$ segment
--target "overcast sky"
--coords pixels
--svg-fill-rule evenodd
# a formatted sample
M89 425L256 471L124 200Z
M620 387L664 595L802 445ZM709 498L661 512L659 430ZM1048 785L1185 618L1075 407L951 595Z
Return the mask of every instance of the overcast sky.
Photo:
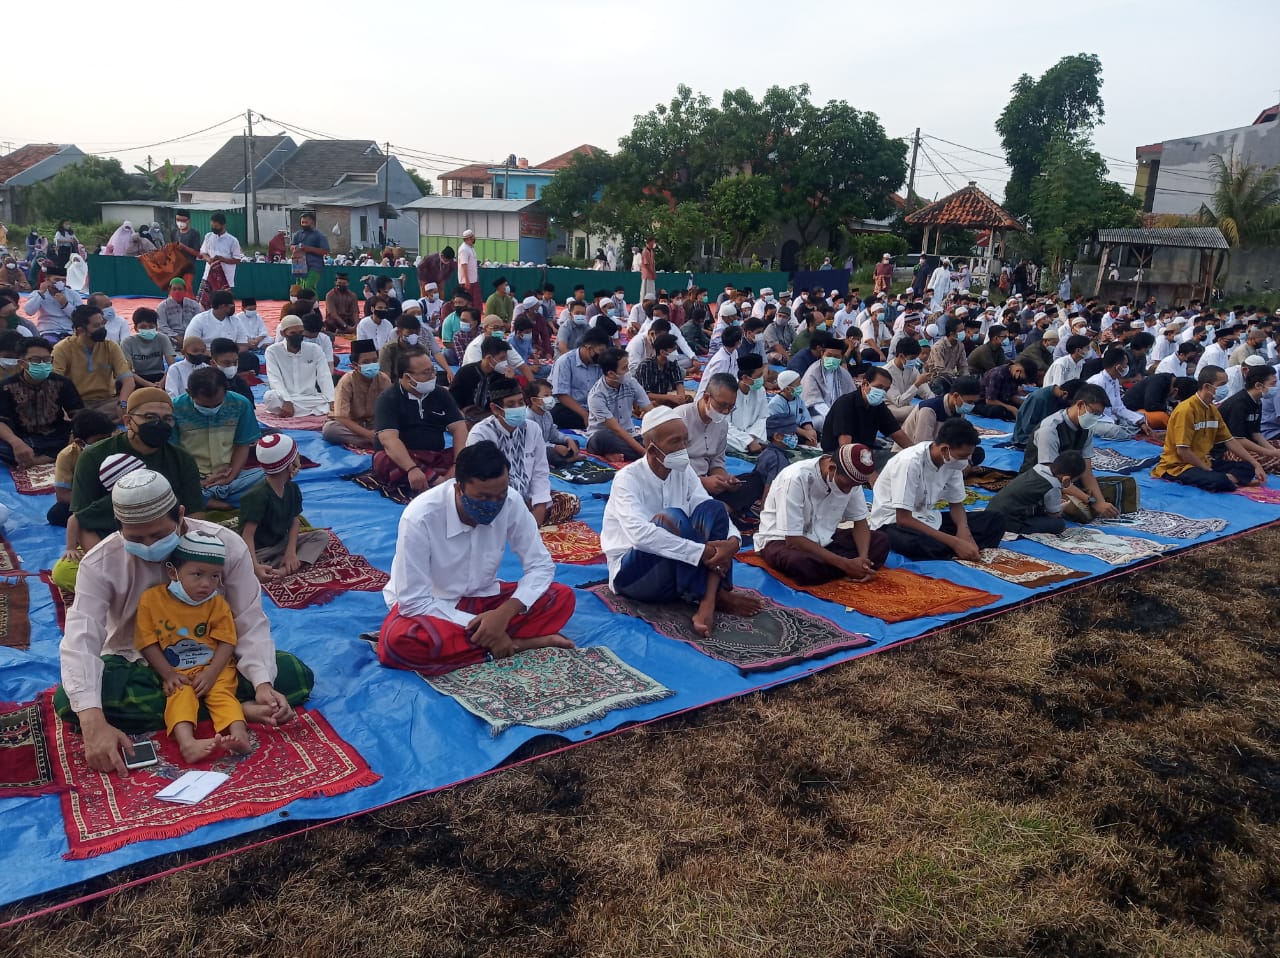
M813 100L845 99L856 108L878 114L889 136L909 137L914 130L997 156L1002 153L994 124L1019 74L1038 76L1065 54L1095 53L1102 59L1106 120L1095 136L1116 180L1132 187L1134 146L1249 124L1263 108L1280 100L1280 68L1271 67L1280 7L1274 0L1237 0L1219 7L1194 2L952 3L835 3L797 6L748 0L728 4L558 1L454 5L408 2L364 6L320 0L304 4L227 1L177 20L72 0L70 18L58 18L99 55L74 55L52 90L0 115L0 143L73 142L88 152L112 152L128 167L147 158L199 163L242 127L245 108L329 136L390 141L403 162L433 177L463 160L499 161L511 152L538 163L586 141L613 151L636 115L671 99L679 82L717 98L725 88L745 87L758 98L770 85L811 84ZM974 179L998 197L1008 175L1001 160L927 139L924 145L949 185L922 156L916 192L931 198ZM119 153L125 148L176 138L235 116L242 118L181 142ZM264 121L263 133L281 129Z

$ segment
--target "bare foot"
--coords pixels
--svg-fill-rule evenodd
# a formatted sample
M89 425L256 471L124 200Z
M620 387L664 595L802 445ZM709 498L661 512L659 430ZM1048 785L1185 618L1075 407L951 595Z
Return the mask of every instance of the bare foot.
M246 702L241 705L247 721L274 727L278 724L272 716L272 710L270 706L255 702Z
M748 617L756 614L763 608L763 603L759 598L739 592L729 591L718 591L716 599L716 609L725 613L744 617Z
M246 754L253 750L245 723L237 721L231 724L226 731L220 737L222 747L228 751L239 754Z
M707 608L700 606L697 612L693 615L691 620L695 632L700 636L705 638L710 637L714 624L714 619L715 607Z
M184 761L193 764L208 758L213 751L219 744L219 737L207 739L194 739L181 743L180 748Z
M512 639L514 652L519 652L541 648L549 648L572 649L576 647L574 643L566 637L558 633L552 635L523 639Z

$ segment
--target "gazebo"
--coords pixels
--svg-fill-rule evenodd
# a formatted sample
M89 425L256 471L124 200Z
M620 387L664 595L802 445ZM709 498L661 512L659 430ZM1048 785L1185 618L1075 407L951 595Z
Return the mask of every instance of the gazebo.
M1184 301L1194 298L1207 299L1212 291L1214 279L1229 246L1221 231L1213 227L1098 229L1096 238L1102 249L1093 294L1122 297L1131 290L1135 299L1145 286L1147 294L1168 302ZM1129 249L1137 263L1120 265L1121 255L1115 258L1114 276L1108 275L1112 270L1112 253Z
M993 257L1004 258L1004 233L1008 231L1024 232L1027 228L979 188L973 180L967 186L906 216L903 221L909 225L925 226L921 254L928 254L931 232L934 238L934 255L940 250L941 235L945 229L990 230L986 259L989 273L990 262Z

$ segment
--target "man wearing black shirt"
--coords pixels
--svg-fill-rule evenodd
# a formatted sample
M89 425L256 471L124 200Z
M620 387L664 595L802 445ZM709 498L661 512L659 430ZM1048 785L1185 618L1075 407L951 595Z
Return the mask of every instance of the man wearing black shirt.
M454 450L464 447L467 431L457 405L447 390L437 388L435 369L425 350L415 346L402 349L397 364L398 382L378 397L375 406L373 474L378 481L393 486L407 482L415 495L451 477L453 472ZM444 449L444 435L447 430L452 438L452 448Z
M821 444L824 451L831 453L850 443L860 443L875 451L877 435L882 434L891 438L904 448L912 444L885 401L891 381L889 373L881 367L871 367L865 375L861 388L845 394L836 400L824 422L821 437Z
M228 391L241 395L253 406L255 402L250 386L238 375L239 359L239 348L233 340L219 337L212 340L210 347L211 364L219 369L226 378Z
M488 376L496 371L510 376L507 358L509 348L506 341L495 336L487 336L481 343L481 359L477 362L467 364L461 367L455 376L449 390L459 409L466 410L474 407L480 411L480 418L487 417L489 403Z
M1277 375L1275 369L1269 365L1245 366L1245 388L1220 404L1219 411L1232 435L1242 446L1256 458L1264 469L1274 472L1280 464L1280 451L1261 434L1262 398L1277 386Z

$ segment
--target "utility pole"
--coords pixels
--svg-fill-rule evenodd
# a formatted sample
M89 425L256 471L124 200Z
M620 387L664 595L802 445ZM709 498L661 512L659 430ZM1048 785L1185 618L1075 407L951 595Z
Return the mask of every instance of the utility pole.
M244 187L243 192L244 197L243 201L247 216L250 208L249 201L249 139L247 131L243 138L243 163L244 173L242 182ZM249 237L245 236L246 245L248 245Z
M914 182L916 174L917 164L917 159L920 143L920 128L916 128L914 136L906 198L908 206L910 205L914 189Z
M146 159L147 170L150 174L153 169L153 159L151 155L148 155Z
M249 197L248 201L249 207L246 211L250 225L251 245L259 245L258 210L256 187L254 172L255 165L253 127L252 122L253 113L251 109L246 111L247 127L248 172L247 179Z
M388 239L388 230L387 211L389 207L389 199L390 161L391 155L389 141L386 141L385 146L384 175L384 196L382 225L384 241Z

